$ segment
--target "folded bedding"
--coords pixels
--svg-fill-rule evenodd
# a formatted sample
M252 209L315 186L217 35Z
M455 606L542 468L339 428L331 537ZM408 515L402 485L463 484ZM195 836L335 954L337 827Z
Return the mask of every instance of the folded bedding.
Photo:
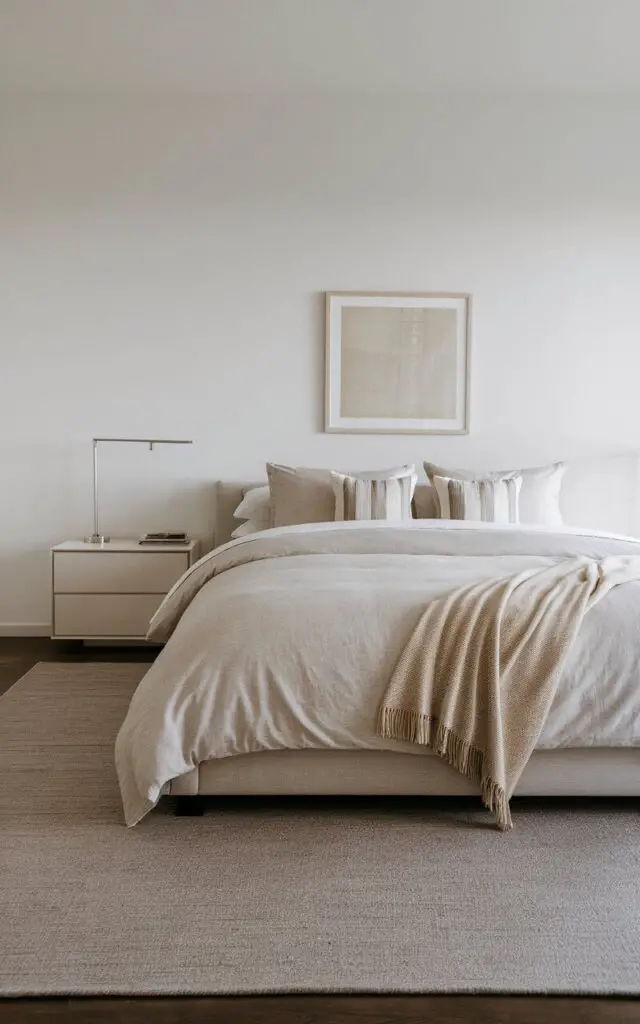
M536 573L576 558L585 563L640 556L639 541L596 533L483 523L416 520L410 522L364 521L321 523L264 530L223 545L196 563L170 591L151 622L148 638L167 643L135 692L116 742L116 764L127 825L135 825L156 803L173 779L187 773L203 761L260 751L316 749L391 750L422 756L427 747L378 732L378 712L400 659L428 607L456 591L500 578ZM589 608L567 653L535 743L537 749L576 746L640 746L638 614L640 610L640 584L631 581Z

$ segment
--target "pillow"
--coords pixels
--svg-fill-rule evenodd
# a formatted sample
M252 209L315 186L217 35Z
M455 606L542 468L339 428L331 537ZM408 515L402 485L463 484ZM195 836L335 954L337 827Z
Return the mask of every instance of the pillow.
M335 520L336 501L330 469L312 469L301 467L292 467L268 463L267 469L273 514L272 526L280 526L319 522L331 522ZM388 478L399 472L414 473L414 466L405 466L392 470L356 472L349 475L359 479Z
M435 519L440 518L440 509L436 492L435 487L428 483L418 483L414 491L413 506L413 514L416 519Z
M522 481L518 504L519 510L519 522L525 524L534 524L552 527L562 527L563 521L559 501L562 482L566 467L565 463L559 462L544 466L489 473L481 473L475 471L446 468L424 461L424 469L431 484L435 475L458 480L473 480L481 477L487 479L505 479L509 476L520 476Z
M522 478L516 474L511 473L500 477L495 475L473 479L457 479L434 475L433 485L437 493L442 518L457 520L480 521L498 523L519 523L518 504L522 482Z
M251 534L261 530L270 528L273 524L272 510L269 487L266 485L261 487L251 488L245 492L242 500L233 513L234 519L247 520L230 533L233 539Z
M266 523L269 523L271 519L271 506L270 493L268 485L252 488L245 492L242 500L233 513L233 518L241 520L253 520Z
M405 467L392 474L365 478L332 472L331 476L333 483L335 499L335 521L370 520L406 520L412 518L412 500L417 480L413 467Z
M231 534L231 539L236 539L253 534L261 529L259 526L255 526L250 520L245 522L244 522L233 530Z
M281 526L315 522L333 521L335 513L335 499L329 470L297 468L268 463L267 467L274 526Z

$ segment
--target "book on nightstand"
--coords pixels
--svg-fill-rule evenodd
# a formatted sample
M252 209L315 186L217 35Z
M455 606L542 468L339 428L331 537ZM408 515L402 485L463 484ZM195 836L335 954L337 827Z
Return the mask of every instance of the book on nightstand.
M190 543L190 539L185 532L172 532L167 531L163 532L153 532L144 534L139 539L139 544L160 545L165 544L186 544Z

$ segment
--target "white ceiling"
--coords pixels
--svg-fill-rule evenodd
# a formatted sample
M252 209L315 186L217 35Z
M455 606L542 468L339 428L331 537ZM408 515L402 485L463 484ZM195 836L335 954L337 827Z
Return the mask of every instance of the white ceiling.
M640 0L0 0L0 91L122 92L206 94L228 93L311 94L367 92L451 94L456 93L564 93L579 94L640 92Z

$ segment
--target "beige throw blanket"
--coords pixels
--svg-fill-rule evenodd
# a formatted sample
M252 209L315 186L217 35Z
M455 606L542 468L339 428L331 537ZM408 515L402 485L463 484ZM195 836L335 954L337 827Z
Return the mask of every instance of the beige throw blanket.
M614 586L640 579L640 557L608 557L598 561L575 557L541 569L528 569L516 575L489 579L458 589L428 605L399 660L379 710L378 735L426 745L481 788L483 802L495 815L500 829L511 829L509 799L543 728L568 653L587 612Z

